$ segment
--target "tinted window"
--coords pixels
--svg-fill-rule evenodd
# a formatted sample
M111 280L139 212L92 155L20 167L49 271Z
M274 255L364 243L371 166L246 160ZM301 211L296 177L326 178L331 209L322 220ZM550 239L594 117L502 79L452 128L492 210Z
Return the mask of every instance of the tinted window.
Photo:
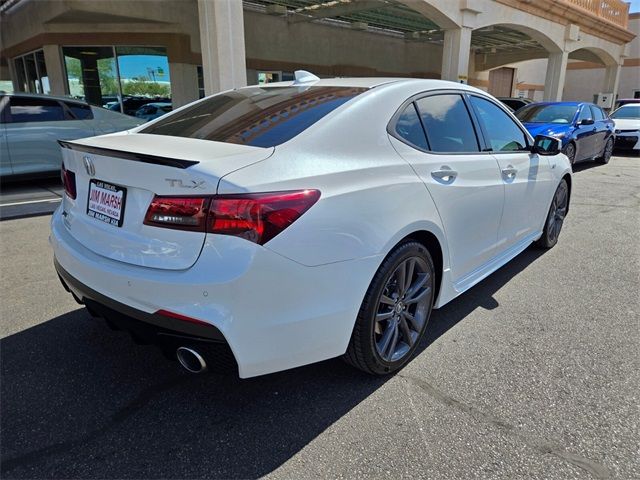
M259 87L245 88L204 99L184 110L168 115L158 122L142 130L141 133L157 134L202 139L262 147L270 147L286 142L311 126L332 111L366 90L362 88L334 87Z
M593 119L597 121L600 120L604 120L605 116L603 112L599 107L592 105L590 107L593 117Z
M493 151L516 151L525 149L527 144L526 137L522 130L517 125L502 109L485 99L475 96L471 96L471 102L483 126L484 131L488 141Z
M416 110L414 104L411 103L398 118L396 122L395 130L397 134L411 144L422 149L428 150L425 134Z
M577 108L572 105L535 104L533 105L529 105L518 110L515 115L522 123L552 123L567 124L571 123L575 115Z
M10 106L9 121L13 123L24 122L33 122L56 121L64 119L64 112L61 104L57 101L39 98L19 97L10 97Z
M584 120L592 119L593 117L591 112L588 106L583 106L578 117L577 121L580 122Z
M430 150L436 152L479 152L479 146L473 125L467 109L461 96L456 94L446 94L444 95L435 95L417 100L416 105L423 122Z
M69 109L75 119L84 120L89 119L93 119L93 113L90 107L87 105L76 103L66 103L66 105Z

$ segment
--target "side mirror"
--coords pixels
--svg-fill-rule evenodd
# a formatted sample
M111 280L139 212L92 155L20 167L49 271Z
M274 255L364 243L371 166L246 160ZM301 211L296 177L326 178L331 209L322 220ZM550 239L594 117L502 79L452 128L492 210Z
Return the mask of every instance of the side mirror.
M579 122L578 123L579 126L585 126L592 125L595 123L594 119L588 118L590 119L584 119Z
M531 153L536 153L540 155L547 155L551 156L560 153L561 145L560 140L552 137L541 135L537 135L534 140L534 143L531 149Z

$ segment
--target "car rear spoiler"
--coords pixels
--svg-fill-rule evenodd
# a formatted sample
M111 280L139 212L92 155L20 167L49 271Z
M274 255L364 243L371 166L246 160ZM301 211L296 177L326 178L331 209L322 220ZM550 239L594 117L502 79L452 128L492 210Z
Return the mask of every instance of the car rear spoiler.
M184 169L200 163L197 161L185 160L131 152L97 147L60 140L58 140L59 145L63 148L97 155L106 156L145 163L161 165Z

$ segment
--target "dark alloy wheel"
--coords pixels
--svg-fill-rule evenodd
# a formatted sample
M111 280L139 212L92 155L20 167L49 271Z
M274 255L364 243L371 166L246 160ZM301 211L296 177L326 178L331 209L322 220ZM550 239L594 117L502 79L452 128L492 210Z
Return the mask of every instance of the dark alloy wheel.
M548 214L542 236L537 242L538 246L545 248L552 248L557 243L562 226L568 210L569 198L569 190L567 182L563 179L558 186L553 198Z
M344 357L347 362L366 372L379 375L395 372L409 361L423 336L431 313L433 303L435 274L432 259L427 249L419 243L412 240L402 244L389 254L378 270L368 290L360 310L348 349Z
M575 162L576 149L575 144L572 142L567 145L567 146L565 150L565 154L568 158L572 166Z
M598 158L598 161L603 164L607 164L609 161L613 153L614 145L614 140L611 136L607 141L604 148L602 155Z

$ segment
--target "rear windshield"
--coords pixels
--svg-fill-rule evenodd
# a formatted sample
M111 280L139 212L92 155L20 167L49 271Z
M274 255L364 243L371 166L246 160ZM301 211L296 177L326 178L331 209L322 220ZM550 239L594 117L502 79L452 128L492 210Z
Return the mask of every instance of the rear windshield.
M254 87L242 89L207 98L181 111L168 115L161 120L143 129L140 133L165 135L209 140L261 147L271 147L284 143L305 130L335 109L365 91L365 88L338 87Z

